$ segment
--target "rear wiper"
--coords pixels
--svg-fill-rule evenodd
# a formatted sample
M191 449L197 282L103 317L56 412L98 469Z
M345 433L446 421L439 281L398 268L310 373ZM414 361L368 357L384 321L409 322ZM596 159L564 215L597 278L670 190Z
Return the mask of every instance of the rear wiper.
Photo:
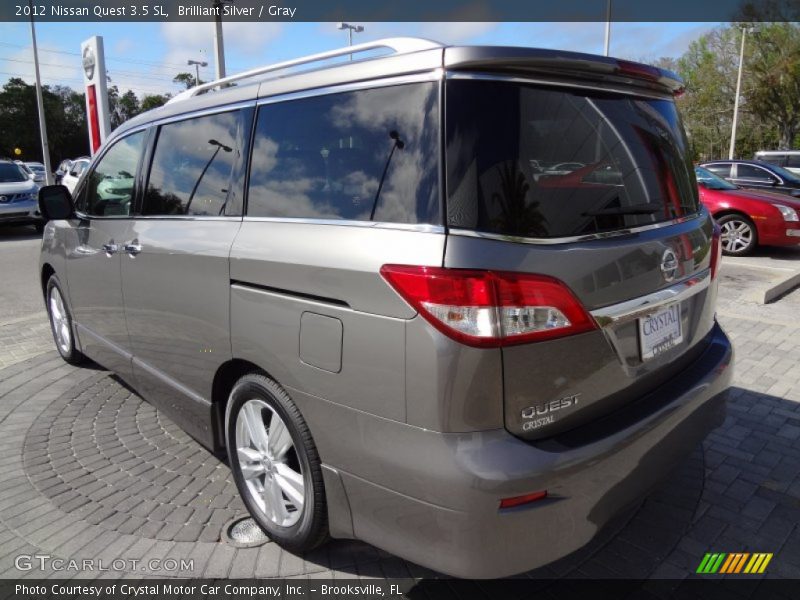
M663 207L654 206L651 204L642 204L623 207L613 207L583 212L581 216L625 215L642 215L653 214L662 210L663 210Z

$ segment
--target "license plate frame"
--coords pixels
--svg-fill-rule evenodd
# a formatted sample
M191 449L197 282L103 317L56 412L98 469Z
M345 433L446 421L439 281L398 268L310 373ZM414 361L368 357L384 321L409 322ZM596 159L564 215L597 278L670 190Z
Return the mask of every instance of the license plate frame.
M683 325L681 317L681 302L676 302L661 307L641 317L637 321L638 337L641 362L651 360L680 344L683 340Z

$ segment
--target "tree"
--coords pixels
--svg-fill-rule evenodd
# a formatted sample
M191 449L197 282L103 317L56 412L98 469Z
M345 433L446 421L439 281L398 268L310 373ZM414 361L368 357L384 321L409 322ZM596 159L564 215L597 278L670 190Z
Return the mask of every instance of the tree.
M791 149L796 142L800 127L800 26L796 23L772 23L757 25L755 34L749 38L753 46L753 50L749 67L755 84L749 92L749 102L752 112L763 121L774 125L777 129L778 140L776 145L781 149Z
M141 111L143 112L159 107L163 105L172 97L168 94L165 95L147 95L143 96L141 103Z
M173 79L173 83L183 84L185 87L185 89L189 89L197 85L195 76L187 72L183 72L176 75ZM201 78L199 81L200 84L205 83Z

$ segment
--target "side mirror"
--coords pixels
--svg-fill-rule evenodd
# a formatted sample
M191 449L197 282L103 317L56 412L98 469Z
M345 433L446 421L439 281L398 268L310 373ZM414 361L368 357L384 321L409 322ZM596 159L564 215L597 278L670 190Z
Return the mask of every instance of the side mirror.
M74 204L73 199L68 189L62 185L52 185L43 187L39 190L38 201L40 212L46 221L68 219L74 215Z
M28 176L28 177L30 180L35 181L36 179L36 174L34 173L30 173Z

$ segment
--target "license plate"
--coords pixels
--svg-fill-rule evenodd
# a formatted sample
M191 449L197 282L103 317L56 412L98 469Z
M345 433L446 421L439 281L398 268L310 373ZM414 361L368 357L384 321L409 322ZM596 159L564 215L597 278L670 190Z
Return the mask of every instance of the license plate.
M639 337L642 361L651 359L676 346L683 340L682 331L680 304L675 303L658 310L639 319Z

